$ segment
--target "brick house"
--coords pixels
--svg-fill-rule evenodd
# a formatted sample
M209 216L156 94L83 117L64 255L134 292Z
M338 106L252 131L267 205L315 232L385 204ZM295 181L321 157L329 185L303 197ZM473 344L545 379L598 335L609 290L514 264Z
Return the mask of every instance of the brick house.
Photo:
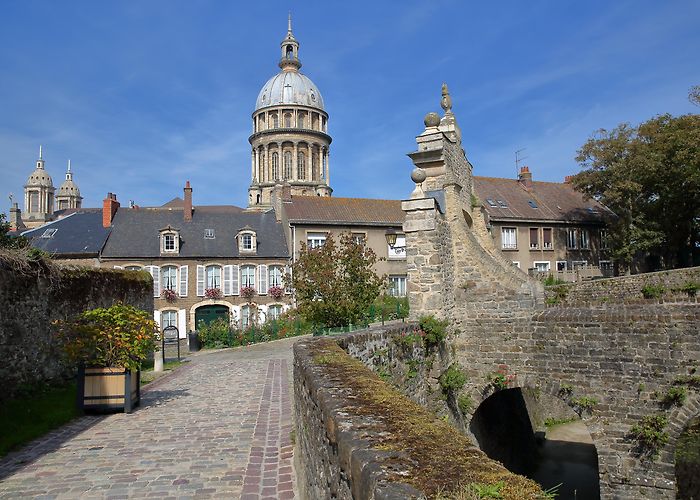
M192 206L192 189L188 182L184 192L184 201L175 200L161 207L149 208L121 208L112 194L103 201L104 226L111 226L111 234L99 258L103 267L144 270L151 274L154 282L155 318L162 328L172 325L177 326L182 338L202 320L208 321L218 316L228 315L243 326L276 318L291 305L291 295L284 293L283 279L290 262L284 232L273 211L247 211L235 206ZM253 297L245 297L245 286L255 289Z

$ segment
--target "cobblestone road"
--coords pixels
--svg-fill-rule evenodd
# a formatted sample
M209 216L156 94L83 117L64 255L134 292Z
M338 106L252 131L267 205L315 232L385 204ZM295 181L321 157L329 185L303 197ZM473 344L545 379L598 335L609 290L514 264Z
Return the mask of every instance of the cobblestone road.
M205 498L290 499L296 497L290 432L292 428L291 347L296 338L271 343L195 356L171 378L158 381L142 395L142 405L129 415L84 416L0 461L0 498Z

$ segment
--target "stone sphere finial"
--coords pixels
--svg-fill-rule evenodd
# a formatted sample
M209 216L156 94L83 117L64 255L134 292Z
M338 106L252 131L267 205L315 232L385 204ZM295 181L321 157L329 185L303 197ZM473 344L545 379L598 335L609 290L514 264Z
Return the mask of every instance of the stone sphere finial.
M411 199L417 199L424 198L425 194L422 188L422 183L426 180L427 176L424 170L416 166L411 173L411 178L416 185L415 189L413 191L410 196Z
M440 118L438 114L434 112L431 112L426 115L424 119L424 123L426 127L435 127L439 126L440 122Z

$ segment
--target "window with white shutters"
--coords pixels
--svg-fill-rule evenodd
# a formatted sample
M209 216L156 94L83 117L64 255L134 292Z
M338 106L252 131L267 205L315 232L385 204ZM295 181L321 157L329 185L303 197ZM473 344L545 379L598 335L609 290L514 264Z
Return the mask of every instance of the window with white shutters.
M232 295L240 295L239 267L238 265L232 265L232 270L231 274L232 282Z
M197 265L197 276L196 295L202 298L205 294L205 278L206 280L205 271L205 266Z
M180 297L186 297L188 294L188 266L187 265L183 266L180 266L179 271L180 269L179 284L179 293Z
M258 268L259 280L258 289L258 293L264 295L268 293L268 265L259 265Z
M233 278L232 280L233 266L231 265L225 265L223 269L223 293L225 296L229 296L233 294L232 288L232 284Z
M148 273L152 275L153 281L153 297L160 297L160 270L158 266L146 266L145 268Z
M502 249L517 249L517 229L515 228L504 227L502 230Z

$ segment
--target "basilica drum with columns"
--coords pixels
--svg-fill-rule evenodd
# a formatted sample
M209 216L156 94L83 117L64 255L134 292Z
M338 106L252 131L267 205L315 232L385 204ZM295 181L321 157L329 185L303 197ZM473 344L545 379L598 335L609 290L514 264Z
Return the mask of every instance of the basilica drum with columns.
M290 17L287 34L281 44L280 72L268 80L260 91L253 114L253 133L249 139L252 149L252 178L249 190L248 207L269 207L271 203L271 193L276 184L290 184L292 196L330 196L332 191L329 181L329 146L332 140L327 132L328 118L320 92L314 83L299 71L301 64L298 55L299 43L293 36Z

